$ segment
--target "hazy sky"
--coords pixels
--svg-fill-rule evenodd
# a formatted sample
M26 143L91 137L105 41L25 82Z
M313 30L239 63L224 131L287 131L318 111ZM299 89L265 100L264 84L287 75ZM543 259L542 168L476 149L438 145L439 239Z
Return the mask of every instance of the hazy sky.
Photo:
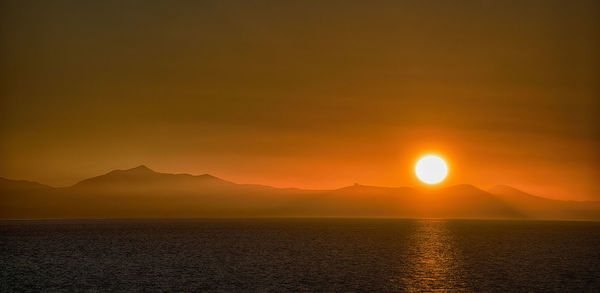
M417 185L412 168L418 156L432 150L448 159L451 173L445 184L470 183L483 188L503 183L551 198L600 199L600 1L158 1L17 1L1 1L0 14L1 109L0 114L0 176L62 186L112 170L128 168L143 164L162 172L208 173L237 182L313 188L335 188L355 183L389 186Z

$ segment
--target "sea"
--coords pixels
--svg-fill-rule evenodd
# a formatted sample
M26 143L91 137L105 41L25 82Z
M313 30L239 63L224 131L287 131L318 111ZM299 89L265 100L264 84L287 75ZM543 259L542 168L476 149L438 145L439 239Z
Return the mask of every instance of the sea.
M437 219L237 219L217 220L204 219L200 220L50 220L0 221L0 292L360 292L600 292L600 222L548 221L443 220Z

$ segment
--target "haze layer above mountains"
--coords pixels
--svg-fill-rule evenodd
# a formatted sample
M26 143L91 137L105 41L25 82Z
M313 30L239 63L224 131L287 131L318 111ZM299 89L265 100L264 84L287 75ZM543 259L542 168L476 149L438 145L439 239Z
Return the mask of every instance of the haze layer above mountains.
M422 190L406 187L395 188L355 185L333 190L306 190L290 188L277 188L261 185L237 184L209 175L170 174L156 172L143 165L132 169L112 171L106 174L84 180L70 187L55 188L30 181L19 181L0 178L0 219L76 218L207 218L262 217L339 217L440 218L523 219L559 219L600 220L600 202L584 202L552 200L535 196L507 186L497 186L485 192L471 185L458 185L440 189Z

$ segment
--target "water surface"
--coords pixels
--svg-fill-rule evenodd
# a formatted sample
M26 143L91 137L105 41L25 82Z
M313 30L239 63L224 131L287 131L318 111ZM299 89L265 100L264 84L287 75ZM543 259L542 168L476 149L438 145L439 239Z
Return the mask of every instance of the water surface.
M9 221L0 223L0 291L215 291L495 291L499 292L532 291L600 291L600 222L425 220L385 220L279 219L275 220L154 220L26 221Z

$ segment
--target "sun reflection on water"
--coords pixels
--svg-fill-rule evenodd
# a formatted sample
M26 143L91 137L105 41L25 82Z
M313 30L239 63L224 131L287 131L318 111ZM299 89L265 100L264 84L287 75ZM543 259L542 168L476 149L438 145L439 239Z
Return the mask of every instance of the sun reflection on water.
M451 233L448 228L448 222L441 220L423 220L416 222L415 230L410 240L410 253L411 258L408 262L412 267L406 277L402 278L403 289L409 292L433 292L460 291L465 290L465 286L462 280L462 273L459 259L457 255L457 251L454 246Z

